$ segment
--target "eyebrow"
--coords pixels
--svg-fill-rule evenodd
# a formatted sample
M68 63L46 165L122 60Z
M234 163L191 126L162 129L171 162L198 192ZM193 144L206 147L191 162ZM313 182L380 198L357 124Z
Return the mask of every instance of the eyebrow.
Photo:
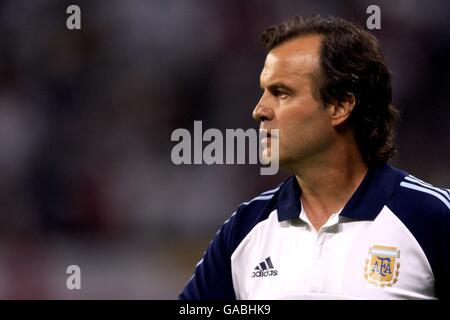
M295 91L289 86L282 82L276 82L271 84L266 88L271 91L278 89L281 89L286 90L290 92L291 92ZM260 86L261 90L264 90L264 87L263 87L260 82L259 88Z

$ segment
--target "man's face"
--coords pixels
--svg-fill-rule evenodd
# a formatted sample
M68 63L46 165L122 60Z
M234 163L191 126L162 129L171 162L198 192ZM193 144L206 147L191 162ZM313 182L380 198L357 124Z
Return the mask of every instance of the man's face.
M261 121L260 129L279 129L279 137L273 136L268 138L265 152L270 153L271 144L277 139L279 143L279 160L281 166L288 169L293 168L307 161L315 161L327 148L331 143L334 131L330 119L330 112L314 95L315 86L314 79L318 74L320 66L319 64L321 37L316 35L300 37L286 42L271 50L266 58L264 67L260 76L260 85L263 91L262 97L253 111L253 116L256 120Z

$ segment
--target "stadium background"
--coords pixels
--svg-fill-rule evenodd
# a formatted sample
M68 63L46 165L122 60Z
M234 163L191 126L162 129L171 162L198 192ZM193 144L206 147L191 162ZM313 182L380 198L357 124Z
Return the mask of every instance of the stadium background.
M393 75L394 101L403 114L398 133L399 152L393 163L436 185L450 187L450 5L448 1L315 1L287 0L217 1L203 0L99 1L0 1L0 299L56 299L171 299L176 297L217 229L239 204L281 182L286 175L260 177L258 165L175 166L170 161L171 133L176 128L192 129L194 120L202 120L204 128L258 128L250 114L259 97L258 77L265 56L258 39L265 28L295 14L305 15L314 13L337 15L365 25L367 5L374 4L381 6L381 30L373 31L379 39ZM70 31L65 28L68 4L79 4L82 12L82 31ZM82 275L82 291L66 289L66 267L72 264L80 265Z

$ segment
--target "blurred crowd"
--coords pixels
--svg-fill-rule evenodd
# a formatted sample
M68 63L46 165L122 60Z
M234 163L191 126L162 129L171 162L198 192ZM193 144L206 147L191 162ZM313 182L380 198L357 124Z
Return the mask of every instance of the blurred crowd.
M258 38L265 28L290 16L311 14L338 15L365 26L370 1L258 0L245 1L193 0L113 0L109 1L13 0L0 2L0 298L175 298L215 231L239 204L276 185L286 177L285 172L273 177L260 176L258 165L174 165L170 158L172 131L178 128L193 129L193 120L202 120L204 128L258 128L250 114L260 95L258 81L265 55ZM436 185L450 187L450 4L446 1L401 1L377 1L381 9L381 30L372 31L379 39L393 77L394 102L403 113L398 130L398 151L394 164ZM83 273L83 289L77 292L67 291L65 267L78 263ZM81 7L81 30L68 30L66 9L72 3Z

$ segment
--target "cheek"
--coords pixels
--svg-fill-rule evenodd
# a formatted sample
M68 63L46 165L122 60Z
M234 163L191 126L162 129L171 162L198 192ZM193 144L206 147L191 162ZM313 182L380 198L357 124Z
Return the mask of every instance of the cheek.
M280 120L280 131L284 131L290 136L295 135L308 130L308 128L314 124L314 116L310 113L304 111L306 110L301 110L301 108L297 108L297 109L283 115L283 116Z
M308 110L296 110L296 112L292 112L281 119L280 120L280 146L293 147L302 145L318 143L322 139L326 137L330 127L327 125L325 113L320 110L316 110L313 112L305 112Z

